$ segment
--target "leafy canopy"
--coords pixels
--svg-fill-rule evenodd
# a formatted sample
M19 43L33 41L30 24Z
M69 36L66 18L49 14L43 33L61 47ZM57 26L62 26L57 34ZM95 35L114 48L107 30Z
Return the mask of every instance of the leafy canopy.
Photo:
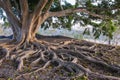
M76 3L74 4L68 2L68 0L54 0L54 1L51 6L50 9L51 12L55 12L70 9L74 9L76 8L81 9L85 9L85 11L84 12L70 13L65 15L67 16L57 17L56 16L48 18L41 26L42 27L45 29L51 26L55 28L61 27L69 29L71 29L71 26L77 23L78 23L82 26L91 25L93 26L93 30L92 31L94 34L95 38L97 38L102 34L109 37L110 38L112 38L112 32L114 32L119 24L120 24L120 4L119 6L120 2L119 0L75 0ZM21 14L19 0L10 0L12 8L12 10L17 17L18 18L19 18ZM34 11L36 5L38 4L39 0L28 0L29 8L29 12L33 12L33 9ZM6 17L1 7L0 9L0 18L6 21ZM84 33L88 33L89 35L89 29L85 29ZM43 13L45 11L48 6L47 6L43 9ZM48 4L50 1L52 0L48 0ZM102 17L99 17L100 16Z

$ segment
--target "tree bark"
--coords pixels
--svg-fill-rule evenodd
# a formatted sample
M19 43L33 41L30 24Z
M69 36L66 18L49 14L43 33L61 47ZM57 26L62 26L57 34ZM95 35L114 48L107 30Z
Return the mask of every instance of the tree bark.
M40 26L47 18L55 16L57 17L66 16L73 13L80 12L84 12L89 14L90 15L103 19L103 16L92 13L83 8L69 9L63 10L56 12L52 12L48 11L50 10L50 7L54 1L55 0L50 0L50 2L47 1L49 0L40 0L36 6L35 10L31 13L30 11L29 13L29 9L28 0L19 0L20 9L19 10L21 17L18 18L14 13L13 13L11 4L10 0L0 0L0 6L3 8L7 15L8 20L10 23L12 27L14 37L13 39L14 43L21 43L21 44L25 42L30 42L35 40L35 35L37 32Z
M13 31L13 35L14 35L12 43L19 44L23 44L25 42L29 42L34 41L36 32L37 32L40 26L48 17L46 14L47 13L42 13L43 8L44 8L48 1L49 0L40 0L37 6L36 5L36 9L32 12L34 13L30 13L29 10L29 8L27 0L21 0L20 3L20 7L21 17L20 19L15 16L16 15L12 12L12 8L11 4L9 0L3 1L0 0L1 4L0 2L0 5L6 13L8 20L11 25L11 27Z
M21 28L18 26L17 26L13 25L13 30L15 29L15 31L13 31L14 33L14 40L16 40L16 43L21 44L25 43L26 41L27 43L32 42L36 40L35 34L36 36L37 31L38 31L40 26L49 16L49 14L44 14L40 16L36 19L38 20L32 18L34 18L35 17L30 16L26 19L27 21L23 24L22 22L21 26L22 24ZM25 24L27 25L24 25ZM14 27L15 26L15 28Z

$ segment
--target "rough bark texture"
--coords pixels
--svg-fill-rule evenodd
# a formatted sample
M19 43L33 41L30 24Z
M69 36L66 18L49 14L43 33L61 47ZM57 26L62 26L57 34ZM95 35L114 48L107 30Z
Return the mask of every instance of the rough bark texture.
M101 15L97 15L90 12L82 8L73 9L69 9L57 12L50 12L49 10L51 5L54 0L51 0L48 4L48 0L39 0L38 4L33 12L29 12L29 8L27 0L19 0L20 2L20 10L18 9L20 13L18 17L13 13L11 8L12 8L10 0L0 0L0 7L1 7L5 10L8 20L10 23L12 27L14 37L13 40L7 42L9 43L1 43L0 46L0 78L8 80L8 79L21 80L59 80L84 79L82 78L87 79L93 80L97 79L102 80L120 80L120 50L119 52L120 48L116 48L115 46L109 46L96 44L84 41L79 41L71 39L67 39L67 41L52 42L48 42L36 39L35 35L40 25L48 18L54 16L59 17L68 15L69 13L76 12L84 12L96 17L103 18ZM16 6L17 8L17 4L15 1ZM47 8L44 10L45 6ZM50 40L49 37L48 40ZM53 38L52 41L54 40ZM5 42L8 40L4 41Z
M17 80L63 80L77 80L81 79L92 80L98 79L96 80L120 80L120 65L119 67L120 61L120 47L118 46L112 46L108 45L96 44L91 42L74 40L74 39L63 37L57 36L59 37L48 37L36 36L39 37L41 40L46 41L48 42L44 43L38 43L37 41L37 44L33 43L29 44L29 46L26 46L15 48L9 52L9 55L7 55L8 51L6 48L2 48L1 46L0 51L1 55L0 60L1 65L0 66L0 77L3 79L9 79L9 78Z
M69 14L79 12L83 12L88 14L102 19L104 18L106 18L100 15L95 14L88 11L84 8L68 9L56 12L53 12L49 11L50 7L54 1L55 0L50 0L48 3L48 0L40 0L33 11L31 13L29 10L28 0L20 0L19 2L20 4L18 5L16 1L17 0L14 0L14 3L19 15L17 17L12 11L12 6L10 0L0 0L0 7L6 12L9 23L10 22L14 35L13 41L11 42L18 43L22 44L27 42L29 43L30 41L34 41L35 35L38 30L39 27L47 18L55 16L58 17L69 15ZM19 7L20 5L20 9Z
M40 0L38 4L33 12L29 12L29 8L27 0L22 0L18 1L20 2L20 10L19 10L21 14L19 15L21 15L18 19L12 11L12 9L11 2L8 0L1 1L1 0L0 1L0 7L2 7L4 11L5 11L9 22L10 22L14 37L12 43L14 42L16 45L16 43L21 44L23 44L27 42L29 43L29 42L33 41L33 40L35 37L36 32L37 32L40 25L49 17L50 17L47 11L45 12L47 13L43 13L42 11L46 5L48 1L49 0ZM49 8L51 5L53 1L54 0L51 0L51 1L48 6L49 6L47 10L49 10ZM17 3L15 3L16 5L17 7Z

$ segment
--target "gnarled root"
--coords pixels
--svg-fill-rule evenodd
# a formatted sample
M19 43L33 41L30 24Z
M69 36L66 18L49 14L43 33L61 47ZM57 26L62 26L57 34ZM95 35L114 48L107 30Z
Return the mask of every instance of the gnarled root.
M39 44L38 42L32 42L21 45L21 47L20 47L15 50L11 51L10 55L10 60L12 60L15 65L15 62L17 62L16 70L17 69L20 73L14 78L17 80L23 77L26 78L26 76L30 75L35 74L39 76L44 75L54 75L50 77L52 78L50 79L62 79L60 78L69 79L73 79L77 77L86 76L91 80L92 80L92 78L96 79L109 80L120 80L120 74L119 76L120 71L120 67L116 65L108 63L101 59L92 55L95 51L90 48L86 48L85 50L85 46L81 45L83 46L77 44L77 46L72 40L71 42L64 44L66 43L61 44L58 46L51 44L47 43L43 44ZM44 74L40 74L43 70L44 72ZM89 47L95 46L91 44ZM109 73L113 75L106 74ZM30 79L29 77L26 79ZM105 67L104 68L104 69L101 68ZM100 69L102 70L97 70ZM59 78L58 76L59 74Z

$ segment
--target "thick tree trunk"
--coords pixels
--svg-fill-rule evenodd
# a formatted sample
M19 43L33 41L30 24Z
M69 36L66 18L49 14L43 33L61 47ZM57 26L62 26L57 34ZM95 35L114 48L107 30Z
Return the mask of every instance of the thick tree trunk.
M27 43L34 41L35 39L35 35L39 28L42 23L49 17L50 17L48 12L47 12L49 9L48 7L47 11L43 12L42 11L46 5L47 4L47 0L44 0L40 1L38 5L37 5L35 10L31 13L29 12L29 8L27 0L24 0L20 1L21 16L20 19L16 17L17 16L13 14L15 13L13 13L11 4L9 0L6 1L8 2L1 1L3 5L2 6L3 9L5 10L8 20L12 27L14 38L13 36L13 40L12 43L19 44L23 44L25 42L29 42ZM53 0L49 3L49 7L50 7L51 3L52 5ZM5 5L7 6L4 6Z
M34 21L35 20L31 20L25 21L27 22L21 25L23 26L19 27L15 27L14 29L14 24L12 28L13 32L14 38L13 40L16 42L14 43L20 44L24 44L25 42L30 43L28 42L32 42L36 40L36 37L35 36L40 26L43 22L43 19L42 21L40 17L38 20ZM24 25L25 24L27 25Z

